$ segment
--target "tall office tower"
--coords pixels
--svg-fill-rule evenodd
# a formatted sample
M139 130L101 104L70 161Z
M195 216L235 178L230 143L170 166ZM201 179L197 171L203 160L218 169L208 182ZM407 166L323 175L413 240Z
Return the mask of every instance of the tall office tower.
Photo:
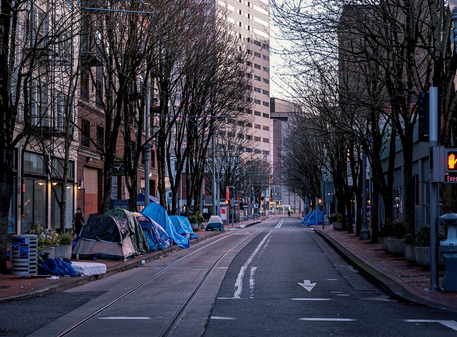
M252 90L250 99L252 103L252 108L245 109L245 113L252 115L251 121L254 121L248 125L252 128L252 146L254 151L267 156L268 163L270 159L269 153L270 149L270 55L269 42L270 33L269 20L269 0L219 0L218 5L227 10L227 19L233 26L234 31L238 36L240 40L240 46L247 49L247 53L252 57L247 61L248 69L246 76L252 79Z

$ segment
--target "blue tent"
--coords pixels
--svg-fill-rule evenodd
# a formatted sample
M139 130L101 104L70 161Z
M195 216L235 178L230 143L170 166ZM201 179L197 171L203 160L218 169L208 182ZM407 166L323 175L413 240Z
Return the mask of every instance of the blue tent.
M145 196L143 193L138 193L137 196L137 205L140 206L144 206ZM149 203L156 202L154 203L158 203L160 202L159 199L153 196L149 195Z
M174 215L169 216L169 217L173 224L177 232L177 233L190 239L197 239L198 237L193 231L189 221L187 217L184 216Z
M311 225L316 225L316 211L311 211L313 212L308 213L300 223L305 225L307 227ZM318 210L317 220L317 225L322 225L323 220L323 216L322 211Z
M141 214L145 215L149 217L160 225L166 232L175 243L183 248L190 248L190 242L189 238L184 237L180 235L176 232L175 228L172 223L165 210L160 204L155 203L151 203L144 208Z
M150 247L151 251L162 250L166 249L172 246L173 241L162 227L156 222L149 217L140 213L132 212L140 224L141 227Z

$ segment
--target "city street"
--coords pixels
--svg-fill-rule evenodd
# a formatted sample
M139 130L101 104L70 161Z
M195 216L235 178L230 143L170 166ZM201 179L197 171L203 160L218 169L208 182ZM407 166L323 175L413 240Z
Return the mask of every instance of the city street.
M226 233L200 243L190 249L177 251L165 258L153 261L143 266L57 294L31 299L0 304L2 315L2 330L18 331L13 336L205 336L394 336L455 336L457 332L455 313L400 303L390 299L380 290L369 283L310 228L302 227L297 218L272 217L257 225L243 229L227 227Z

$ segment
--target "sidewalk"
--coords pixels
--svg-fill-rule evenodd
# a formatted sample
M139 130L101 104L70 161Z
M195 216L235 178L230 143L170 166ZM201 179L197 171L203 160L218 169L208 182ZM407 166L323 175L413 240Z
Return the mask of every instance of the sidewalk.
M59 279L49 279L50 276L39 275L31 277L25 277L9 275L0 275L0 303L15 300L41 296L66 290L88 282L110 276L114 274L140 266L143 259L146 262L165 257L182 248L177 246L168 249L138 256L131 259L125 262L122 260L107 260L99 259L95 262L104 263L107 267L107 271L104 275L75 277L59 277ZM191 240L191 247L197 243L215 236L220 235L225 232L220 232L206 231L201 229L195 232L199 239ZM264 217L258 220L249 220L231 225L225 227L226 232L233 228L239 227L243 228L260 222ZM92 262L90 259L85 262Z
M457 312L457 293L427 290L430 286L430 271L409 263L402 257L398 257L384 251L382 247L381 243L375 244L370 243L370 240L361 240L352 233L334 230L330 224L323 229L320 227L313 227L314 231L321 236L328 242L350 263L365 277L385 291L390 296L396 299L404 301L423 305L448 311ZM442 279L444 274L444 269L439 269L439 285L441 286Z

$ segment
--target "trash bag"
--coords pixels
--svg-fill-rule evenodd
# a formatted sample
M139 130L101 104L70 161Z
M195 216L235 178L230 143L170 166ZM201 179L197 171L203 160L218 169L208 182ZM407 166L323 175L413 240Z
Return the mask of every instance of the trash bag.
M49 258L43 261L43 271L42 275L46 275L67 276L74 276L74 277L78 276L78 275L71 265L71 264L72 263L63 261L61 258L53 259Z

